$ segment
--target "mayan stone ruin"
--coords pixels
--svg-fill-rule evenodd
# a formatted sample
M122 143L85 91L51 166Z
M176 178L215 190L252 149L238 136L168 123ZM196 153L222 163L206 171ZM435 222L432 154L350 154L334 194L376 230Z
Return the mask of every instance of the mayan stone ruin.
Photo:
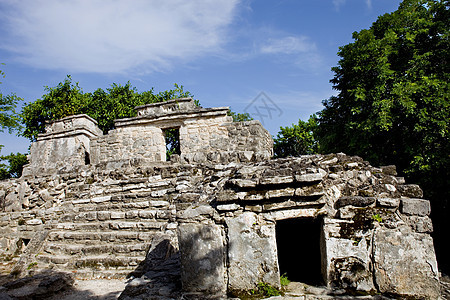
M317 155L272 159L272 137L258 121L235 122L227 115L228 107L202 108L195 105L192 99L184 98L137 107L137 117L115 120L115 129L106 134L101 132L93 119L85 115L75 115L48 124L45 131L31 146L29 161L21 178L0 181L0 257L3 262L1 271L22 278L42 270L67 273L76 278L130 278L130 282L120 299L180 299L181 295L197 295L198 299L235 297L264 283L280 289L280 275L287 273L290 279L345 294L378 295L424 299L439 299L439 274L433 245L429 200L424 200L421 188L397 176L395 166L373 167L361 158L341 154ZM167 159L165 132L170 129L179 135L179 152Z

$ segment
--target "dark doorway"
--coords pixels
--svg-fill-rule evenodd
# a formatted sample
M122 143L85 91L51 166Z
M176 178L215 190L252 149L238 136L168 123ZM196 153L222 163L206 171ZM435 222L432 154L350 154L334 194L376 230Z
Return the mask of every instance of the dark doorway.
M174 155L180 155L181 153L180 149L180 145L179 128L167 128L169 129L164 129L163 132L165 137L166 149L166 160L169 161L171 156Z
M287 274L288 279L292 281L300 282L315 286L319 286L324 284L323 278L321 272L321 254L320 245L321 219L307 218L299 218L297 219L290 219L277 221L276 228L276 233L278 256L280 271L280 275Z

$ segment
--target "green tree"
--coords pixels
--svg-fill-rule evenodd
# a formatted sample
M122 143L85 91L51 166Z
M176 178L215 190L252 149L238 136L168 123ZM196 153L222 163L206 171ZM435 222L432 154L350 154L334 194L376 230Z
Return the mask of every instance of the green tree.
M67 76L66 79L55 87L51 88L47 86L45 89L47 93L43 95L41 99L29 103L23 106L22 111L20 115L22 123L25 125L25 129L21 133L21 135L28 138L32 141L36 140L38 134L45 132L45 125L47 121L60 119L73 114L81 113L83 107L89 102L86 96L78 85L78 83L73 84L70 76Z
M17 131L21 128L18 115L16 112L17 104L23 100L14 94L4 95L0 91L0 132L4 132L6 130L10 133ZM27 163L26 155L18 153L16 154L11 153L10 155L4 156L0 156L0 180L9 178L14 177L20 177L22 172L23 165ZM0 77L5 77L4 71L0 70ZM3 147L5 145L0 145L0 152ZM8 161L8 164L3 163ZM2 83L0 80L0 84Z
M17 178L21 177L23 168L24 165L28 163L27 157L25 154L17 153L16 154L12 153L11 154L4 156L0 156L0 161L4 160L8 162L8 166L2 163L0 163L0 180L11 178Z
M4 95L0 92L0 132L4 132L4 130L8 130L9 134L16 130L20 129L20 125L18 116L15 110L19 101L23 100L14 94ZM0 77L5 77L5 73L0 69ZM0 84L2 83L0 80Z
M425 196L432 199L433 213L435 224L436 238L441 228L449 228L449 221L439 220L441 212L448 212L450 176L450 136L449 132L450 116L450 74L449 69L450 47L449 36L450 20L448 0L404 0L395 12L380 16L370 28L353 34L354 41L340 48L338 54L341 58L338 65L332 69L336 75L331 81L338 94L325 101L324 108L319 114L319 126L317 132L322 150L328 152L342 152L359 155L376 165L395 164L403 175L407 176L409 181L418 183L424 188Z
M318 125L316 115L311 115L308 121L299 120L297 124L292 124L292 127L280 127L280 130L274 140L274 156L278 158L280 157L297 156L301 155L318 153L319 149L319 145L314 135Z
M353 33L354 42L340 48L339 55L341 59L338 66L333 69L335 76L331 81L339 94L323 102L325 107L319 114L319 127L318 134L323 150L331 152L345 151L350 154L360 155L376 164L396 163L407 175L416 179L423 179L425 174L448 174L447 167L450 161L449 129L450 113L449 90L449 65L448 60L450 56L448 1L416 0L404 0L396 12L380 16L370 29Z
M232 117L233 118L233 122L249 121L253 120L249 113L237 113L230 110L228 110L227 115Z

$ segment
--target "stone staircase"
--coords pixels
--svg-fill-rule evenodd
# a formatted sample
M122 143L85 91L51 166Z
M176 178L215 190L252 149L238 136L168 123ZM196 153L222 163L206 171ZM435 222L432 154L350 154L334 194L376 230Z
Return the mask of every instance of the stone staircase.
M175 206L171 204L170 192L175 191L168 179L163 179L159 176L142 178L133 178L125 180L117 180L113 182L94 182L90 185L84 185L85 190L71 191L67 189L66 194L75 196L65 199L57 213L59 222L49 225L49 234L40 251L35 256L35 260L28 265L40 268L49 268L72 272L76 278L123 278L134 274L145 260L147 252L151 249L153 240L160 240L160 236L165 236L172 240L176 239Z

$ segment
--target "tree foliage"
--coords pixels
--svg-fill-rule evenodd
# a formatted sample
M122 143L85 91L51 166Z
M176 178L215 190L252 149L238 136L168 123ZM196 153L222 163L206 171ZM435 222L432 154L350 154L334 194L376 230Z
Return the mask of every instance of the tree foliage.
M22 174L23 165L27 164L28 162L27 157L25 154L17 153L16 154L12 153L4 156L0 156L0 176L0 180L11 178L19 178ZM5 161L8 162L8 165L1 163L1 161Z
M232 117L233 118L233 122L236 122L249 121L253 120L249 113L237 113L233 111L229 110L228 109L227 115Z
M449 32L449 2L433 0L404 0L397 11L379 17L370 29L353 33L354 42L341 47L338 54L341 58L337 67L333 68L335 75L331 82L339 94L323 102L325 107L319 114L318 138L324 151L333 152L341 151L362 156L375 164L395 164L407 175L427 187L442 188L447 184L449 176L448 166L450 162L449 125L450 121L449 82L449 61L450 55Z
M64 81L60 83L55 87L45 87L46 93L39 99L24 106L20 115L25 128L21 135L28 138L32 141L36 140L38 134L45 132L45 122L55 120L71 115L84 113L90 116L96 120L101 130L105 133L114 128L114 120L116 119L132 117L136 115L134 107L151 103L160 102L175 98L190 97L194 96L189 92L184 90L183 86L175 84L173 89L155 94L153 89L139 93L129 82L125 85L113 84L105 90L99 88L95 91L91 93L84 93L77 83L73 83L71 77L67 76Z
M22 100L22 99L18 97L14 94L4 95L0 91L0 132L4 132L4 130L8 130L9 133L12 133L12 131L20 129L20 125L18 115L17 117L16 109L18 102ZM0 77L5 77L4 71L0 70ZM2 83L0 80L0 84Z
M299 120L298 124L292 124L292 127L280 127L280 130L274 140L274 153L275 157L281 157L296 156L308 154L313 154L319 152L319 145L314 133L316 130L318 125L316 116L312 115L308 121Z

